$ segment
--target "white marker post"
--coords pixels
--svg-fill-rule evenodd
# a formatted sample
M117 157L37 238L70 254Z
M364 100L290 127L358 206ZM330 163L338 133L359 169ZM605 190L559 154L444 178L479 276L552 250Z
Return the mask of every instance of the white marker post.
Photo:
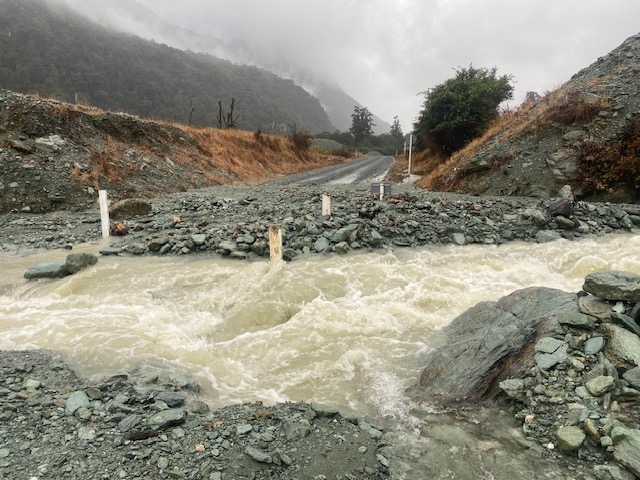
M412 155L412 145L413 135L414 134L410 133L409 150L408 170L408 175L409 179L411 175Z
M384 189L385 187L384 182L380 182L379 187L379 198L381 202L384 198Z
M322 197L322 216L331 216L331 196L327 195L328 194L323 194Z
M99 201L101 218L102 234L103 238L109 237L109 216L107 194L107 190L99 190Z
M271 267L282 261L283 256L282 251L282 242L281 225L270 225L269 230L270 261Z

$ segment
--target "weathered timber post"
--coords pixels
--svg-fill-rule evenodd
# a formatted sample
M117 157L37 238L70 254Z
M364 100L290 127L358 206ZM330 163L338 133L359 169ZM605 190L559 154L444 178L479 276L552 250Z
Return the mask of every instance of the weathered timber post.
M322 197L322 215L325 216L331 216L331 196L327 195L328 194L323 194Z
M281 225L270 225L269 230L270 261L272 266L282 261L283 256L282 247L282 240Z
M101 219L102 233L103 238L109 237L109 216L107 196L107 190L99 190L99 202Z

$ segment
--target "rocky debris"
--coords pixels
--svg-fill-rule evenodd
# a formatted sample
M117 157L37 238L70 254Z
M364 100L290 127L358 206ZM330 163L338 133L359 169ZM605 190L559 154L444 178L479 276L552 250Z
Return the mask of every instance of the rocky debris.
M640 233L640 213L631 205L575 203L571 217L549 215L547 202L538 199L511 197L484 198L430 192L403 185L394 185L395 194L383 201L373 199L366 185L346 186L298 186L290 188L266 184L258 186L218 187L168 195L148 200L152 210L147 214L119 222L113 233L128 233L112 240L112 246L127 254L180 255L207 252L238 259L253 259L269 256L268 229L274 223L282 226L284 257L289 260L305 254L346 253L359 250L416 247L433 244L469 244L498 245L511 241L546 242L562 238L571 240L598 236L611 233ZM76 243L100 240L101 234L99 210L96 202L92 210L81 213L66 213L58 215L10 214L0 216L0 249L14 250L18 247L43 248L59 248ZM332 215L321 215L321 197L324 192L332 197Z
M382 433L364 420L347 419L331 408L301 403L284 403L268 406L259 403L234 405L211 411L198 397L193 384L179 375L164 376L148 370L142 374L116 374L108 378L92 381L80 380L63 362L61 358L49 351L0 351L0 477L7 480L30 478L148 478L250 479L303 479L336 478L364 480L389 478L385 457L380 452Z
M625 130L637 128L640 112L639 82L640 60L640 33L627 39L618 47L579 72L557 90L549 93L527 106L526 110L501 132L488 138L486 142L468 153L457 171L465 193L481 195L513 195L552 198L561 185L570 184L578 197L584 200L635 203L638 198L638 189L631 187L622 177L616 182L606 180L612 172L602 167L603 161L592 171L585 171L583 161L594 146L607 152L625 140Z
M97 256L86 253L74 253L67 255L65 262L41 262L31 267L25 272L24 277L28 279L51 278L60 278L77 273L82 270L92 265L96 264L98 260Z
M640 476L640 342L637 331L617 325L614 319L622 314L637 327L640 300L629 294L638 284L639 276L626 272L611 271L590 274L585 281L585 290L576 295L544 288L524 289L494 302L483 302L455 319L444 331L448 344L430 353L420 380L421 393L448 405L455 400L512 403L525 436L545 449L550 456L570 455L593 465L598 479L632 479ZM473 362L469 364L469 355L473 355Z

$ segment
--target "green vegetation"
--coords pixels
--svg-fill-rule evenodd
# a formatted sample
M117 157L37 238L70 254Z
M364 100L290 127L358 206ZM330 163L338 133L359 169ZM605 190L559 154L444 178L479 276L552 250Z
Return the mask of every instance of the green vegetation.
M424 147L431 147L449 155L465 146L472 140L482 135L498 115L498 107L503 101L512 98L513 88L511 75L497 76L497 69L476 68L470 67L456 69L455 77L425 92L425 99L422 110L414 127L417 137Z
M93 24L59 4L53 9L41 0L0 0L0 88L54 97L67 102L81 101L110 111L122 111L145 117L201 126L216 126L220 102L226 106L234 98L234 118L239 129L252 130L259 128L269 131L294 123L314 132L334 129L318 100L292 82L255 67L237 65L208 55L182 51L133 36L110 31Z
M352 115L352 127L348 130L353 136L355 145L361 145L373 136L373 116L366 107L362 107L354 106L354 111Z
M347 132L343 132L336 130L332 133L326 131L316 135L317 138L323 138L333 140L345 146L341 152L331 152L337 155L348 156L346 150L355 151L369 151L374 150L386 155L395 155L403 150L404 138L398 117L394 117L394 121L391 127L390 132L378 135L373 135L372 130L372 116L366 107L361 108L355 105L354 110L352 128ZM358 137L354 134L359 133Z

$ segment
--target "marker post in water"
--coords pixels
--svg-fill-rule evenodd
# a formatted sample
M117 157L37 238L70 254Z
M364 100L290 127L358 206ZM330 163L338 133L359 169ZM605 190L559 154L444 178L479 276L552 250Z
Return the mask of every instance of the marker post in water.
M282 261L283 257L282 248L282 240L281 225L270 225L269 230L270 261L272 266Z
M321 211L322 216L331 216L331 196L327 195L328 194L323 194L322 197L322 213Z
M102 234L103 238L109 237L109 216L107 196L107 190L99 190L99 201L101 218Z

